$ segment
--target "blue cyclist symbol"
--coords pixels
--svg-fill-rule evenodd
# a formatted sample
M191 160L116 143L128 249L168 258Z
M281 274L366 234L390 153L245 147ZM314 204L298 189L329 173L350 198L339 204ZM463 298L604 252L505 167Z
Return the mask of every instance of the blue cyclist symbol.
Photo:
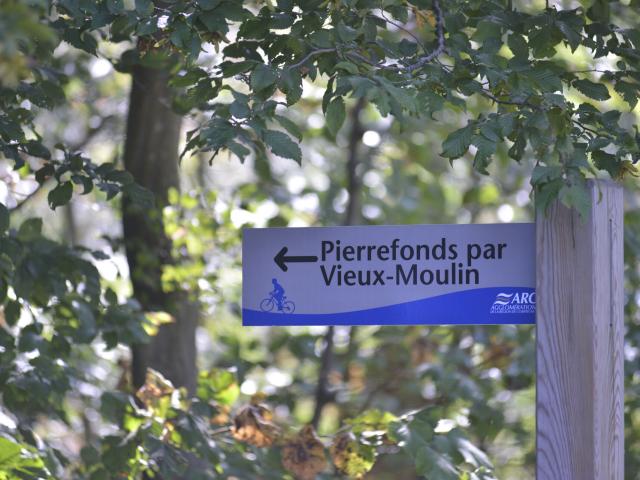
M295 309L295 304L286 298L284 288L279 283L276 278L272 279L273 290L269 293L269 297L262 300L260 304L260 309L265 312L270 312L274 310L274 308L281 313L293 313Z

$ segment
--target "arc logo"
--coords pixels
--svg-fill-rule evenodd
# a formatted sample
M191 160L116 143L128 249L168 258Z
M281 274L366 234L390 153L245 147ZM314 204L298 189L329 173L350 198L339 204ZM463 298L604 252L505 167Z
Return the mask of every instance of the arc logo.
M502 292L497 294L496 298L491 306L490 313L500 314L503 313L535 313L536 296L536 292L527 292L505 293Z

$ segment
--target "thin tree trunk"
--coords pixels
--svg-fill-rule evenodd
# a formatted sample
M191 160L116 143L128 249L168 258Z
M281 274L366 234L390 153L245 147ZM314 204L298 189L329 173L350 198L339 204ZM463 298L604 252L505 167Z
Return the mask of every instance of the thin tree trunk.
M78 241L78 231L77 224L75 216L73 200L64 206L64 210L65 222L64 221L66 239L67 243L71 246L77 246L79 242Z
M360 222L360 209L361 181L358 175L357 169L359 162L359 156L358 151L364 130L359 117L366 103L365 98L360 98L351 111L351 128L346 168L347 172L347 190L349 195L343 225L353 225ZM324 337L324 347L321 357L317 385L315 395L315 406L311 424L317 429L324 406L333 400L334 395L329 388L329 375L332 369L334 353L334 341L335 331L334 326L329 326Z
M176 322L161 326L157 335L148 344L133 346L132 374L134 385L138 387L144 383L147 368L152 368L160 372L176 386L183 386L193 393L196 383L196 356L195 333L198 317L198 306L188 299L185 292L167 292L163 290L161 278L163 266L171 263L171 244L164 232L162 209L167 203L169 188L179 188L178 153L182 118L171 111L171 100L167 73L161 70L136 66L133 72L124 156L125 167L134 177L135 181L153 192L156 198L156 207L145 211L125 197L123 201L123 222L125 246L135 298L139 301L144 311L164 311L172 314Z

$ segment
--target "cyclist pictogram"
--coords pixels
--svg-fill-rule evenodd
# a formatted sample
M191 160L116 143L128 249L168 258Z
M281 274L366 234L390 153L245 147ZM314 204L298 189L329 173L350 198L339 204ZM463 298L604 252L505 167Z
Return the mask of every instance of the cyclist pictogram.
M268 297L262 300L260 304L260 309L265 312L272 312L276 307L278 311L284 313L293 313L295 309L295 305L291 300L287 300L284 289L278 282L276 278L272 279L273 288Z

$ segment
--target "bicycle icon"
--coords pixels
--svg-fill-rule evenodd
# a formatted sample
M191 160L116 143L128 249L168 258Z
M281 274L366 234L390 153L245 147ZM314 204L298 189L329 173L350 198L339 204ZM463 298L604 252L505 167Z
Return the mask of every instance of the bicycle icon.
M262 300L260 304L260 309L264 312L272 312L276 307L278 311L289 314L294 312L295 308L295 304L291 300L287 300L286 296L283 296L281 304L279 304L274 295L270 292L270 296Z

